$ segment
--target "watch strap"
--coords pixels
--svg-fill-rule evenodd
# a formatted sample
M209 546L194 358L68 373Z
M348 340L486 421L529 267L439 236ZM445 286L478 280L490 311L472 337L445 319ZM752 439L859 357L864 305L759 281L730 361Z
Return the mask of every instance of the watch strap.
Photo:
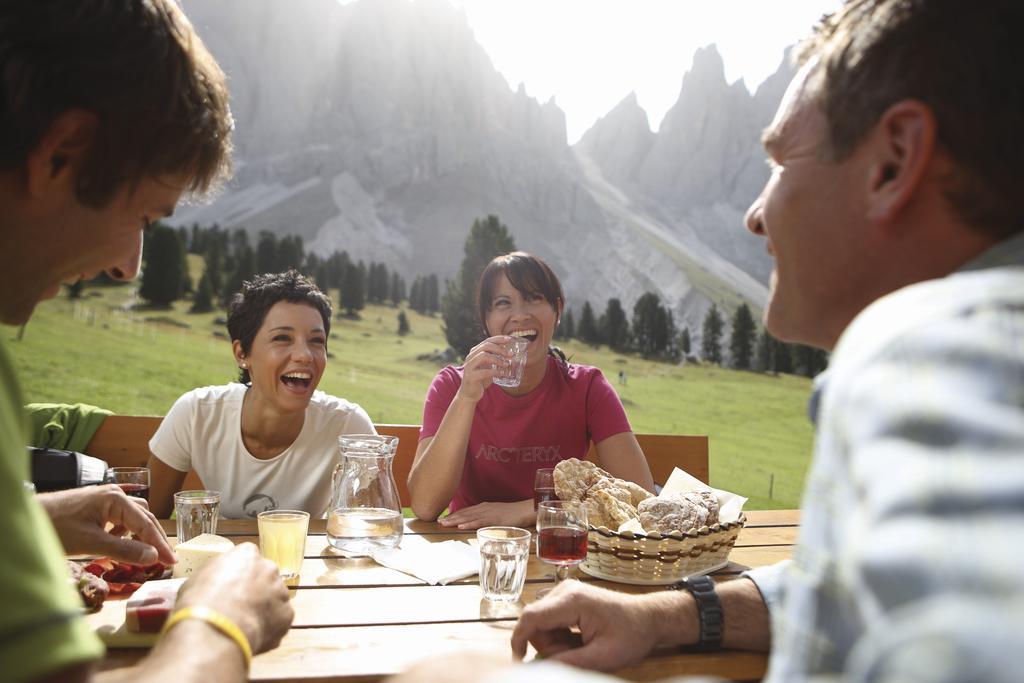
M708 577L703 575L685 578L676 584L674 588L687 590L694 598L696 603L700 628L697 647L702 650L714 650L720 648L724 629L724 615L720 600L715 589L715 583Z

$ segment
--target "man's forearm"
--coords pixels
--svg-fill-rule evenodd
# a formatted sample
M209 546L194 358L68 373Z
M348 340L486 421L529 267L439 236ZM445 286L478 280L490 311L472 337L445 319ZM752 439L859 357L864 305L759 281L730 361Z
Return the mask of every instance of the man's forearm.
M716 584L716 590L723 605L724 619L723 648L766 651L770 648L771 640L770 616L762 595L754 582L746 577Z
M723 648L766 651L770 648L770 622L767 608L757 587L751 579L741 578L716 584L716 591L722 604L724 619L724 630L722 644ZM653 594L645 597L654 620L662 626L658 634L658 644L663 646L674 645L693 645L699 641L699 622L696 603L690 592L682 590Z

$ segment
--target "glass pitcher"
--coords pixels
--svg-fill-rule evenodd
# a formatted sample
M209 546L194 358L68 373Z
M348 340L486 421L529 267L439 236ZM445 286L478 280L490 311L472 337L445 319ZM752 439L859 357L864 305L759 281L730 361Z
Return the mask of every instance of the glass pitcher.
M397 437L372 435L346 435L339 438L340 459L333 472L331 502L327 517L327 534L329 543L347 556L369 556L375 548L392 548L398 546L402 539L404 527L398 493L392 471L392 462L399 441Z

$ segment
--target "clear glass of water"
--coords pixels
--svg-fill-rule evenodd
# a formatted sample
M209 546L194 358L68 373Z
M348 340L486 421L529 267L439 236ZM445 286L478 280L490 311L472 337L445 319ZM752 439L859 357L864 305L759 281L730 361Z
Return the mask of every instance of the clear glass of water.
M527 530L513 527L487 527L477 530L477 536L480 559L480 585L485 599L500 602L515 602L519 600L524 586L530 552L531 533Z
M190 490L174 493L174 500L177 525L177 541L181 543L204 533L215 534L218 520L221 495L219 491L199 490Z
M529 341L523 338L510 337L510 341L504 345L513 355L507 366L501 367L498 375L494 378L493 383L499 386L511 388L518 387L521 383L524 369L528 354Z

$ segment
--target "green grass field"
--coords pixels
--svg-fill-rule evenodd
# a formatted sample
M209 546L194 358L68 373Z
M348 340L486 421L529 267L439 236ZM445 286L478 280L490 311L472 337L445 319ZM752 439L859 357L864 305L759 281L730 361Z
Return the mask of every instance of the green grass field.
M176 302L173 311L126 309L134 294L132 286L86 288L82 299L75 301L63 297L40 304L20 341L13 341L17 328L3 328L6 345L14 357L28 401L92 403L122 414L164 414L179 395L194 387L231 381L236 370L223 326L213 322L224 313L188 314L188 301ZM570 342L563 347L572 361L600 367L618 389L635 432L708 434L710 438L711 484L749 497L748 509L798 508L814 435L804 413L811 382L803 377L765 375L699 366L672 366ZM359 320L334 320L329 347L331 357L319 388L359 403L377 423L421 423L423 395L440 365L415 359L419 355L446 347L439 317L424 317L406 309L412 332L403 338L397 335L397 308L368 305ZM626 371L626 386L617 384L619 370Z

